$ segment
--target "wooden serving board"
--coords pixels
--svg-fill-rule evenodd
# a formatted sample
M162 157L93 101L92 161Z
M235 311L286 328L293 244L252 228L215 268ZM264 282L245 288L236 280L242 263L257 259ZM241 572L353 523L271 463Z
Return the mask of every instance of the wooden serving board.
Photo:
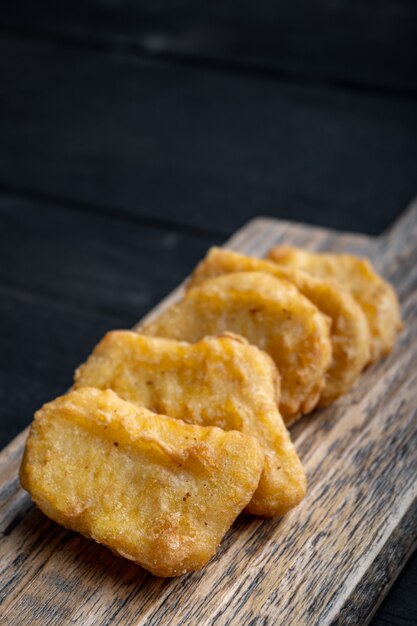
M280 624L302 626L367 623L416 545L417 522L417 392L416 341L417 333L417 202L388 232L377 239L262 218L249 222L225 245L240 252L262 256L273 245L281 241L315 250L348 251L370 257L382 274L394 283L400 298L405 327L391 356L365 371L353 391L332 406L302 419L291 431L308 474L309 493L301 505L281 519L265 520L241 515L224 539L216 556L203 570L177 579L158 579L134 564L112 555L107 549L53 523L31 504L29 497L19 486L18 470L27 431L20 434L0 455L0 624L9 626L62 624L93 625L171 625ZM179 289L156 308L163 307L179 296Z

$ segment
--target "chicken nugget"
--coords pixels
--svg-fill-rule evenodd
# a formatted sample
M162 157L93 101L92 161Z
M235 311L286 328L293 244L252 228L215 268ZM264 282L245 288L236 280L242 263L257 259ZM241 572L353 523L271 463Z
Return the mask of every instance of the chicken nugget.
M273 358L281 377L281 387L280 410L287 424L303 413L308 413L316 406L325 383L325 375L331 363L331 344L329 330L329 319L325 316L290 283L261 272L240 272L215 277L188 291L182 300L161 313L156 319L145 323L138 328L139 333L195 342L207 335L214 335L227 331L235 332L245 337L253 344L266 351Z
M167 339L140 335L131 331L112 331L105 336L85 363L76 372L74 387L90 386L102 389L110 388L122 398L153 411L194 424L220 427L226 430L237 430L257 438L265 454L265 464L258 487L246 509L248 513L267 516L282 515L298 504L305 495L306 485L305 473L277 407L278 385L278 374L270 356L238 336L208 337L194 344Z
M21 483L44 513L57 522L107 546L118 555L134 561L158 576L176 576L199 568L211 558L225 533L241 510L248 504L258 484L263 467L263 454L256 439L235 431L226 432L221 429L186 424L181 421L154 414L121 399L111 390L104 391L86 387L71 392L42 407L36 414L27 443L20 474Z
M361 258L347 254L323 253L315 253L288 246L276 246L268 252L268 259L278 264L298 268L320 278L332 279L345 289L349 291L362 308L367 319L370 331L371 341L371 348L370 361L373 362L386 355L392 350L397 334L402 328L400 309L398 299L392 286L377 273L368 259Z
M367 320L360 306L346 290L340 288L329 280L317 278L303 271L289 267L282 267L272 262L240 254L225 249L215 248L210 249L205 259L197 266L188 284L188 288L193 287L212 277L227 273L246 271L262 271L291 283L323 313L331 319L332 363L327 373L325 386L321 393L318 406L326 406L350 390L370 358L370 335Z

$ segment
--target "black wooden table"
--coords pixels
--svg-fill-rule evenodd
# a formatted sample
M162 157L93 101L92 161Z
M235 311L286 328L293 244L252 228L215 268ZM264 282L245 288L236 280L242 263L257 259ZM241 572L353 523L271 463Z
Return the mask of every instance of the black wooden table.
M183 278L210 245L220 243L252 216L267 215L375 234L387 227L417 192L417 4L406 0L355 3L295 0L275 2L141 2L93 0L38 1L8 0L2 4L0 52L0 446L4 445L24 427L40 404L65 390L75 369L107 329L131 326ZM373 625L407 626L417 623L417 558L413 556L374 619Z

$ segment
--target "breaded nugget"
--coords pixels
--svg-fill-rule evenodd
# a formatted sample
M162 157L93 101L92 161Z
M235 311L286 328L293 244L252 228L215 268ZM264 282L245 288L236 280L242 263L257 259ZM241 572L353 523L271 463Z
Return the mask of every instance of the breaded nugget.
M350 390L370 358L370 335L367 320L360 306L346 290L341 289L331 281L314 277L303 271L289 267L282 267L272 262L243 255L222 248L212 248L202 262L197 266L188 284L188 288L193 287L212 277L227 273L246 271L262 271L281 279L287 279L322 312L331 319L332 364L327 374L325 388L322 390L318 406L326 406Z
M276 263L301 269L315 276L334 280L345 289L349 291L362 308L368 321L371 338L371 352L370 359L372 363L389 353L394 345L397 333L401 330L402 326L400 310L398 299L394 290L390 284L377 274L369 260L346 254L322 253L313 253L297 248L285 246L277 246L269 251L268 258Z
M245 337L253 344L266 351L273 359L281 376L281 386L280 411L287 423L292 421L301 413L308 413L316 406L325 382L325 375L331 363L331 344L329 332L330 321L290 283L261 272L242 272L215 277L188 291L182 301L162 312L155 320L145 323L137 329L139 333L195 342L207 335L214 335L227 331L235 332Z
M257 490L245 511L264 516L282 515L298 504L305 495L306 485L305 473L277 408L278 375L270 356L237 336L208 337L194 344L141 335L130 331L114 331L107 334L97 346L87 361L76 372L75 387L88 386L104 389L110 388L122 398L153 411L194 424L220 427L226 430L237 430L257 438L265 454L265 465Z
M199 568L211 558L225 533L241 510L248 504L258 484L263 467L263 454L256 439L238 432L191 425L149 411L122 400L111 390L103 391L86 387L72 392L46 405L36 413L27 443L20 474L22 484L45 514L59 523L107 546L116 553L139 564L157 576L176 576Z

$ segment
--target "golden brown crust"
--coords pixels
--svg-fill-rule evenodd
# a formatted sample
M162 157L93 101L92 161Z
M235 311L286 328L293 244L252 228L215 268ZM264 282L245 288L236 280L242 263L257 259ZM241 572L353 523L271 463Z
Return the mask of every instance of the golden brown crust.
M141 335L131 331L113 331L103 338L87 361L76 372L74 387L91 386L103 389L110 388L122 398L156 412L191 423L207 426L217 426L227 430L235 429L258 438L267 458L259 485L246 511L260 515L282 515L298 504L305 495L306 485L305 473L277 407L279 388L277 371L270 357L238 335L226 332L216 337L208 337L194 344L173 340Z
M276 264L299 268L315 276L333 280L344 289L348 290L361 307L367 319L370 331L371 341L371 348L370 361L373 362L386 355L392 350L397 334L402 328L400 309L398 299L392 286L377 273L369 260L346 254L314 253L297 248L286 246L277 246L269 251L268 258Z
M332 364L326 375L326 383L321 393L319 406L325 406L350 390L370 358L370 335L367 320L360 306L348 292L340 288L331 281L314 277L303 271L289 267L282 267L272 262L243 255L222 248L212 248L194 271L186 288L197 286L209 278L227 273L245 271L261 271L291 283L323 313L331 320Z
M164 416L157 415L120 399L113 391L103 391L86 387L72 392L42 407L35 416L27 443L20 474L22 484L45 514L64 526L106 545L116 553L138 563L158 576L175 576L199 568L212 557L224 534L238 514L249 502L258 484L263 467L263 454L256 440L239 432L190 425Z
M195 342L206 335L217 334L227 330L243 335L253 344L266 351L273 358L281 377L281 391L280 410L286 422L290 421L300 414L310 412L316 406L325 383L325 375L331 364L330 321L290 283L261 272L240 272L215 277L188 291L181 302L172 306L157 318L139 327L138 333Z

